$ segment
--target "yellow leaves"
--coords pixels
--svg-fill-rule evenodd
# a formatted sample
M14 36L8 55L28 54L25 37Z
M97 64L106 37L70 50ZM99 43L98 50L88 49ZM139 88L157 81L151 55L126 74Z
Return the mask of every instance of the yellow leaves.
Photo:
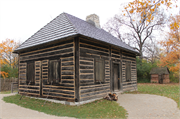
M175 22L170 24L170 29L178 29L179 28L179 24L175 21Z
M145 3L141 2L140 3L142 7Z
M150 10L151 13L155 11L155 8L151 9Z
M171 69L169 70L175 72L179 70L180 62L179 64L180 53L179 55L180 51L180 38L179 40L180 32L179 28L180 22L180 15L176 15L175 17L171 17L170 22L172 23L169 26L170 32L168 33L169 37L170 38L166 40L168 41L162 41L160 42L161 46L165 47L163 52L164 56L163 55L160 59L160 66L167 66Z
M157 2L157 6L160 6L162 4L158 3Z
M133 13L133 9L132 8L129 12L132 14Z
M3 71L1 72L0 70L0 73L3 78L7 78L8 77L8 73L7 73Z
M143 12L141 11L146 10L146 12L148 12L152 13L153 10L154 12L156 8L161 6L163 5L169 7L167 8L171 8L172 4L172 3L176 2L174 3L178 2L176 0L170 1L172 0L135 0L132 2L128 2L130 3L123 8L126 9L133 9L135 10L130 12L132 13L136 12L138 13Z
M11 66L11 62L12 64L13 62L14 57L12 53L14 49L18 47L17 43L13 40L9 39L7 39L5 40L0 43L0 56L1 62L0 63L2 64L6 64ZM12 66L14 66L13 64ZM13 61L10 61L11 60Z

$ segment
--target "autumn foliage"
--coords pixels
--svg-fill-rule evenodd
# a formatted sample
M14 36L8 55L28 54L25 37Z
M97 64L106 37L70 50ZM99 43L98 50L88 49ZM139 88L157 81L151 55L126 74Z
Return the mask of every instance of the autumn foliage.
M3 43L0 43L0 64L2 68L1 69L0 73L3 78L8 77L11 72L10 73L9 69L13 69L17 67L18 59L17 60L17 55L12 53L14 50L14 49L18 47L18 42L17 44L14 40L8 39L5 40L1 42ZM6 71L3 71L3 68L5 66L10 68L7 69L6 67Z
M3 78L8 77L8 73L3 71L0 71L0 74Z
M169 26L170 32L168 32L168 39L165 41L161 41L160 43L164 48L163 55L162 53L160 64L158 65L163 66L168 66L170 69L170 71L175 72L179 71L180 65L180 27L179 29L180 25L180 15L176 15L175 17L171 17L170 20L170 24Z
M176 4L177 0L134 0L133 2L129 2L129 4L124 7L126 11L128 11L130 14L135 13L140 13L142 18L145 17L147 17L147 22L151 22L154 18L154 16L152 14L156 11L157 11L160 6L165 6L167 10L172 8L173 6L178 7L177 5L174 5L171 3L175 2ZM138 22L142 22L141 20Z

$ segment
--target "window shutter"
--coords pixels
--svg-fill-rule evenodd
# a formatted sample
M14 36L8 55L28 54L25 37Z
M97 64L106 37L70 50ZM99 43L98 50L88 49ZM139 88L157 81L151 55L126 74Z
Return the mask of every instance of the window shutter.
M96 75L96 82L104 82L105 74L105 67L104 60L102 59L96 59L95 61L96 73L95 71Z
M126 62L126 81L130 81L131 79L131 62Z
M27 67L27 63L19 63L19 84L24 83L26 83L27 79L27 70L26 72Z
M43 84L47 84L48 82L48 64L49 60L42 60L42 78Z
M59 83L60 81L60 61L56 60L50 60L49 63L49 72L48 81L50 84L52 80L53 82L54 83Z
M41 61L35 61L35 84L40 85L41 77Z

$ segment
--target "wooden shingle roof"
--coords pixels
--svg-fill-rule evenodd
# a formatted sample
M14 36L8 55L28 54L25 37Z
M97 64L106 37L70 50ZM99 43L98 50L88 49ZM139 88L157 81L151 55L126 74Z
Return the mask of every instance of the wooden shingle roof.
M169 74L170 72L168 68L166 67L155 67L157 68L152 68L150 72L150 74Z
M76 17L66 13L62 13L38 31L23 43L13 52L16 53L17 53L22 50L25 49L36 46L51 42L64 38L76 35L81 35L85 36L113 45L121 48L134 53L137 55L139 55L139 53L133 49L133 48L126 44L120 41L120 40L113 36L109 33L102 29L97 28L87 22Z

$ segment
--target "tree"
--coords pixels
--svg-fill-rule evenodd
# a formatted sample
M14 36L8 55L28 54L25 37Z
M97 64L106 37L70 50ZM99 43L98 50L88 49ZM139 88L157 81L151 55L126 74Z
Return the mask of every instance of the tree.
M137 66L136 64L137 68L137 79L138 83L150 83L150 78L151 78L150 74L149 74L151 70L153 67L157 67L157 62L156 60L153 64L147 60L144 59L140 60L137 56L136 60Z
M180 15L177 15L173 17L172 15L170 18L170 22L169 27L170 31L168 33L168 37L167 35L168 39L165 41L161 41L160 43L162 46L164 50L162 51L164 51L161 57L159 66L163 66L162 67L166 66L170 68L170 71L175 72L179 71L180 63L180 27L179 29L180 25Z
M166 23L164 12L160 6L166 5L167 9L171 8L172 4L172 1L170 0L134 0L133 2L129 2L126 6L123 6L123 10L119 15L115 15L114 18L107 22L105 29L114 35L122 41L127 43L130 45L140 53L140 60L142 60L143 56L143 52L148 50L147 48L148 46L146 45L148 41L152 41L153 39L153 32L158 29Z
M0 64L2 68L1 67L1 71L0 73L2 76L4 78L9 76L9 74L12 74L14 70L15 72L17 69L18 59L17 55L12 53L16 47L17 48L19 45L19 43L17 43L13 40L9 39L4 40L6 41L2 41L2 43L0 43ZM13 70L10 69L15 69ZM7 68L8 67L10 68ZM7 70L8 69L10 70Z
M145 56L144 55L144 59L145 59L152 63L153 64L157 62L158 60L159 62L161 52L161 48L160 50L159 45L157 41L153 41L149 42L145 44L146 50L145 52L148 54Z
M8 73L3 71L0 71L0 76L2 76L4 78L8 77Z

